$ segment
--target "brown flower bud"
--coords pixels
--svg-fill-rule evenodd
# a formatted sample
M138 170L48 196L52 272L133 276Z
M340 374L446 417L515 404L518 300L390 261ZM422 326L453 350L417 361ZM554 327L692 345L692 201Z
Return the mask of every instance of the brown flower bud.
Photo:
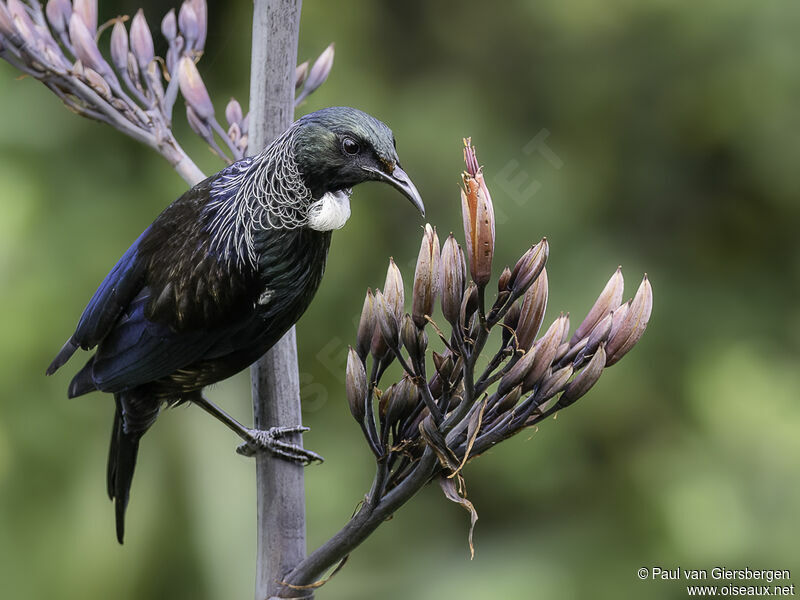
M307 77L303 94L306 95L310 94L323 84L329 75L333 65L335 52L333 43L331 43L320 55L316 60L310 70Z
M614 331L614 318L612 322L611 333L606 346L607 359L606 366L611 366L617 362L636 344L643 334L648 324L652 309L653 298L651 286L646 274L636 294L621 318L618 327Z
M497 391L498 395L503 395L522 382L525 377L530 370L536 357L536 349L530 349L506 372L500 381Z
M509 283L511 279L511 270L506 266L502 272L498 280L498 294L509 290Z
M477 310L478 306L478 292L476 284L470 284L463 296L461 306L459 312L461 325L466 329L469 325L471 319Z
M439 292L440 280L440 250L438 237L435 228L426 223L416 266L412 294L412 313L414 322L421 330L426 324L425 316L432 316L435 300Z
M137 60L139 68L144 71L149 63L154 59L154 47L151 33L142 9L139 9L132 20L130 31L130 46L133 53Z
M185 56L180 59L178 67L178 74L180 90L185 99L187 106L191 107L199 118L203 121L209 121L214 115L214 111L213 106L206 88L200 75L193 61L189 58ZM131 38L133 42L133 27L132 26L131 34Z
M546 269L542 268L537 278L525 293L520 310L519 321L516 328L519 347L525 350L531 348L542 324L547 304L549 291L548 279Z
M531 247L517 262L511 274L509 284L515 293L520 294L524 293L539 275L544 268L549 254L549 243L545 237L540 242Z
M417 405L421 398L417 386L410 380L408 376L404 376L393 388L392 392L386 402L386 425L390 426L408 417Z
M518 402L522 393L522 385L517 385L503 397L499 399L496 405L498 412L502 413L512 409Z
M576 366L580 364L586 356L591 356L597 349L600 344L606 342L609 336L611 329L614 316L610 313L602 319L597 324L592 330L586 339L586 343L577 355L574 361Z
M607 283L594 304L583 321L578 327L570 339L570 345L574 345L578 341L589 334L596 324L608 314L616 309L621 303L624 287L624 279L621 270L619 266Z
M383 290L383 294L388 307L394 314L398 327L404 313L404 286L401 273L399 269L391 257L390 261Z
M121 21L117 21L112 28L110 46L112 62L119 72L123 73L127 68L127 61L129 49L128 44L128 33L124 25Z
M365 360L370 349L371 341L376 329L376 319L374 307L374 297L370 288L368 289L365 298L361 314L357 332L356 351L361 360Z
M70 17L72 13L72 6L69 0L48 0L45 10L48 21L53 29L57 32L61 33L65 32L68 26ZM2 12L3 8L0 8L0 12Z
M368 391L366 374L364 365L354 349L349 347L346 371L346 394L350 410L353 416L358 423L362 422L366 413L366 400Z
M177 36L177 21L174 8L171 8L161 21L161 30L162 34L169 43L173 42Z
M567 386L558 402L558 406L563 408L573 403L588 392L591 387L597 382L606 364L605 344L600 344L589 362Z
M495 238L495 222L492 201L481 170L478 164L474 149L469 138L464 140L464 157L467 169L462 175L462 181L463 187L461 191L462 214L470 271L473 281L481 288L487 284L491 276L491 266L493 257Z
M380 332L385 342L390 349L399 349L399 324L395 313L392 307L388 303L384 294L377 290L375 294L375 301L376 317Z
M417 328L410 315L406 314L404 317L401 328L401 340L408 352L410 357L415 361L424 360L425 356L425 351L427 347L427 336L423 330Z
M461 303L464 291L464 281L461 258L461 250L452 234L450 234L444 244L441 253L441 299L442 311L448 322L455 326L458 322Z
M97 31L98 17L97 0L74 0L73 5L73 12L79 15L82 21L93 37L96 35Z
M541 404L554 396L564 389L573 373L573 366L570 364L557 370L544 378L535 397L537 404Z
M526 391L533 388L542 378L550 367L555 357L562 340L564 329L569 327L569 320L568 316L562 314L558 319L556 319L544 335L534 345L530 352L535 352L535 357L530 369L525 377L523 388Z
M519 347L518 341L516 341L516 328L518 324L521 310L519 302L515 302L507 311L503 322L504 326L502 329L502 343L503 347L507 346L512 337L512 333L514 335L515 342L514 349Z

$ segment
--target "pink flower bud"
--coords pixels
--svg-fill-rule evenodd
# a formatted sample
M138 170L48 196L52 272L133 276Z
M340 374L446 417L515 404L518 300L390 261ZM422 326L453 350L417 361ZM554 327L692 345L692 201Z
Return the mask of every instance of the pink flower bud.
M594 328L596 324L606 316L619 307L622 299L624 287L624 279L621 270L619 266L607 283L594 304L583 321L576 330L570 340L570 345L574 345L578 341L587 335Z
M152 36L150 30L143 13L142 9L139 9L132 20L130 32L130 47L137 60L140 70L145 71L148 65L154 58L154 48Z
M73 5L73 12L79 15L84 24L94 38L97 32L98 17L97 0L74 0Z
M193 7L188 1L184 1L180 9L178 19L178 23L180 30L186 41L188 48L194 48L194 45L198 38L199 32L198 23L198 19Z
M177 22L174 7L163 17L161 24L161 31L163 35L168 42L173 42L177 35Z
M45 9L48 21L53 29L61 34L66 31L68 27L70 17L72 13L72 6L69 0L49 0Z
M332 68L334 59L334 44L332 43L324 50L314 63L308 74L305 85L304 94L307 95L311 93L324 83L328 76Z
M617 362L636 344L643 334L647 326L651 314L653 301L652 289L646 274L636 294L624 314L615 332L612 319L612 333L606 345L607 359L606 365L611 366Z
M200 75L193 61L189 58L185 56L180 59L178 67L178 74L180 90L186 102L196 113L199 118L206 121L211 119L215 113L209 95Z
M128 33L123 23L118 20L113 26L110 45L112 61L118 71L123 72L127 69L128 45Z
M194 48L201 51L206 41L207 29L207 4L205 0L189 0L191 4L197 20L197 36Z
M238 124L242 122L243 118L243 114L241 106L239 102L236 99L232 98L227 105L225 111L226 119L229 125Z

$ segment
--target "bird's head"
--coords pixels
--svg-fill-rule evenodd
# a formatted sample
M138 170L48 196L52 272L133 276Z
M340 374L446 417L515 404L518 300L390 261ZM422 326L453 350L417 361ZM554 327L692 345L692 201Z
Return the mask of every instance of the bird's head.
M297 121L297 134L295 140L295 159L308 187L315 198L349 189L364 181L380 181L390 184L404 194L424 216L425 209L418 191L399 163L392 131L381 121L357 109L346 107L330 107L304 116Z

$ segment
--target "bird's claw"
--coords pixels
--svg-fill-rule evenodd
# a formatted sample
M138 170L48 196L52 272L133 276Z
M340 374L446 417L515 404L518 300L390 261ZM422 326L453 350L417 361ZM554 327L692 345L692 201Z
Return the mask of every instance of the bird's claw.
M298 445L285 442L279 439L287 435L306 432L310 428L302 426L292 427L274 427L264 430L249 430L250 439L238 446L236 452L241 455L248 456L253 456L260 450L264 450L284 459L305 465L310 464L315 461L324 462L323 457L312 451L305 449Z

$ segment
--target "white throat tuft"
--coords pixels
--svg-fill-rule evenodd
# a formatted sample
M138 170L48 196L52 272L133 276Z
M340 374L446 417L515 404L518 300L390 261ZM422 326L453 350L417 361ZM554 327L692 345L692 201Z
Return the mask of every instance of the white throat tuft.
M329 192L309 206L307 220L309 228L318 231L329 231L342 228L349 218L351 213L350 204L350 190L341 190L334 192Z

